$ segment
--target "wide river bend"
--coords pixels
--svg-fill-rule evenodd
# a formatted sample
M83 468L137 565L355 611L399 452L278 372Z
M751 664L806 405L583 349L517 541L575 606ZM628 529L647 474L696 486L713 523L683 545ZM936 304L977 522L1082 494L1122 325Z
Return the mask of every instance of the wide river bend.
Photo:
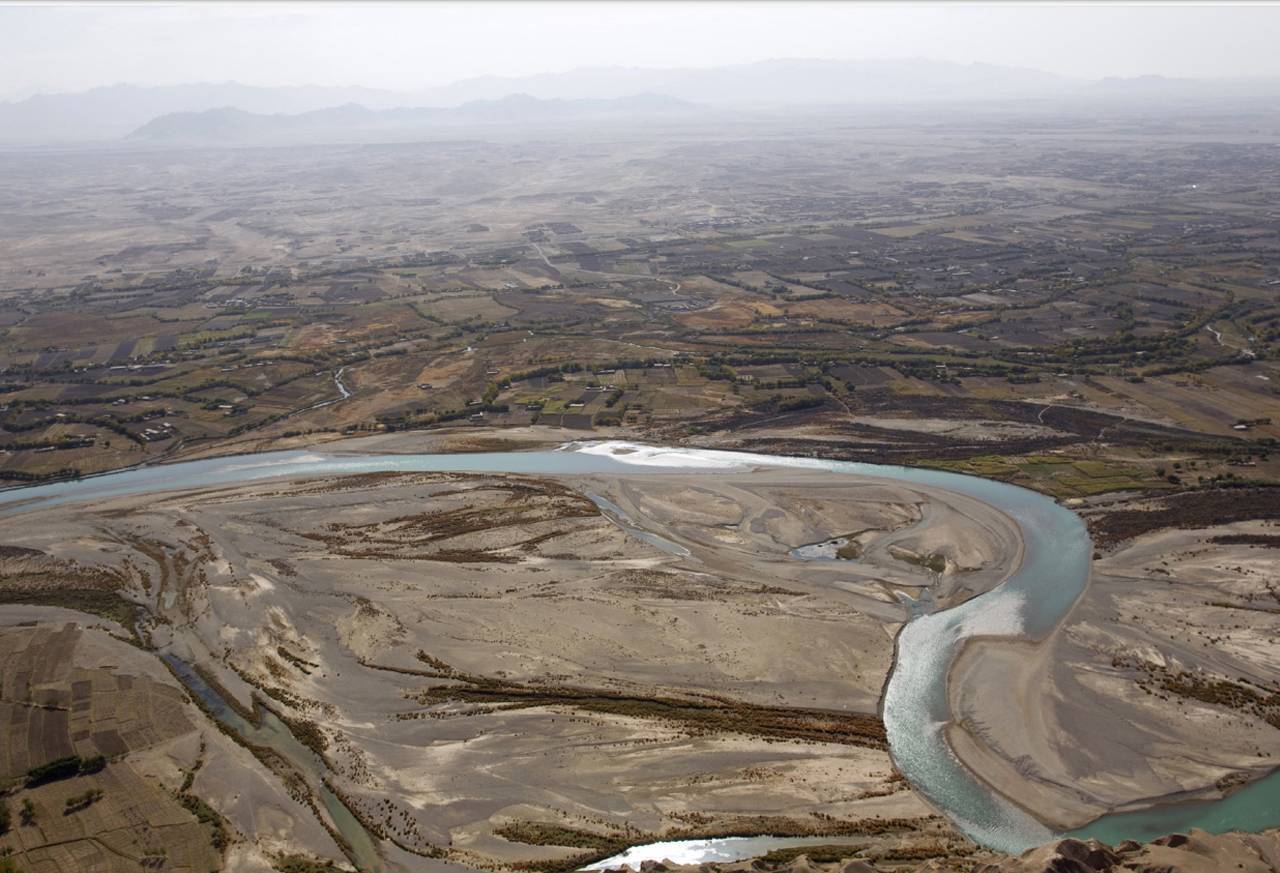
M664 448L611 442L569 444L558 450L461 454L347 454L306 451L273 452L135 468L83 479L0 491L0 515L53 505L155 491L220 486L270 478L396 471L504 473L556 476L680 472L689 475L762 466L818 469L841 475L887 479L963 493L997 507L1017 523L1025 543L1021 564L999 586L958 606L918 616L906 623L898 636L894 668L887 685L881 709L894 762L910 782L979 844L1007 852L1019 852L1057 836L1039 821L986 786L959 762L945 741L944 728L950 718L947 696L947 673L964 640L976 636L1042 639L1053 631L1088 585L1092 547L1082 520L1050 498L1014 485L936 470L709 450ZM1107 815L1072 834L1115 842L1129 838L1142 840L1194 826L1213 831L1254 830L1280 825L1280 772L1219 800L1163 805L1136 812ZM663 843L637 847L615 860L673 859L688 863L749 857L802 840L761 837Z

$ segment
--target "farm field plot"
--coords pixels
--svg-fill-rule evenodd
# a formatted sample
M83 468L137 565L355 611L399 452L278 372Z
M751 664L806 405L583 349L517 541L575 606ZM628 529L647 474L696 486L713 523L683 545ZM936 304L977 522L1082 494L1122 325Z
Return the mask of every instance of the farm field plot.
M160 684L150 678L115 674L103 669L87 669L75 666L77 645L86 645L81 630L72 625L59 629L43 626L30 629L7 629L0 633L0 672L5 678L0 708L0 722L6 725L5 741L0 746L0 779L13 779L51 761L72 756L88 759L100 755L114 759L136 750L148 748L195 729L185 714L185 695L171 684Z
M79 871L87 869L130 871L160 865L190 873L221 869L225 834L219 819L181 791L165 788L138 771L169 759L162 750L181 738L191 738L197 729L186 695L151 657L104 632L72 623L30 623L0 627L0 725L0 778L10 786L5 802L12 816L10 829L0 835L0 851L13 852L32 870Z
M48 784L21 792L20 799L32 803L35 823L18 827L0 838L0 846L15 851L30 869L72 873L95 870L123 873L160 866L183 873L211 873L222 868L221 852L212 826L200 821L171 795L153 786L127 764L111 764L96 774ZM86 804L80 797L96 797Z

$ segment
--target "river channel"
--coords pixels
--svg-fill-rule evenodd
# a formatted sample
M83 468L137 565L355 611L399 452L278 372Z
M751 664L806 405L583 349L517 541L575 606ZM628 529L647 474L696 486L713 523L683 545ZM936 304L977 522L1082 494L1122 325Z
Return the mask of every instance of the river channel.
M954 491L983 501L1006 513L1019 526L1025 547L1020 565L1001 585L954 608L915 615L899 632L893 669L885 690L882 711L893 759L908 781L978 843L1000 851L1019 852L1060 836L986 786L958 761L946 742L943 730L950 718L947 696L947 673L965 639L976 636L1042 639L1056 627L1088 585L1092 547L1082 520L1050 498L1014 485L936 470L707 450L671 449L620 443L574 443L554 451L455 454L350 454L295 451L219 458L136 468L103 475L0 492L0 515L72 501L80 502L161 490L192 489L289 476L319 476L390 471L505 473L559 476L677 472L689 476L761 466L818 469L841 475L887 479ZM1107 815L1070 835L1098 837L1112 843L1128 838L1142 840L1194 826L1217 832L1280 826L1280 775L1279 771L1220 800L1159 805L1145 810ZM798 843L793 839L762 836L635 847L613 861L633 863L677 855L681 861L735 860ZM265 728L252 726L225 706L234 730L257 731L251 741L273 746L320 779L324 765L290 735L287 740L268 721ZM370 838L323 784L320 795L343 836L361 854L372 850ZM209 689L187 684L209 704Z

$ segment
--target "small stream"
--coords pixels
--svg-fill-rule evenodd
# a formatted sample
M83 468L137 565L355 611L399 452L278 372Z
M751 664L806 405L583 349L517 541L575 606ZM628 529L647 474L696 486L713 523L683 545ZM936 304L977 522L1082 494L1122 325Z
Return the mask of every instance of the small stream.
M674 556L694 560L688 549L670 540L635 526L631 519L617 504L602 496L587 491L586 496L594 502L598 508L620 528L634 538L650 544L662 551Z
M249 744L269 748L283 756L305 779L326 810L335 828L350 848L353 862L361 872L376 873L383 868L374 840L348 808L324 782L329 768L315 752L303 745L275 714L257 703L255 713L259 724L249 721L187 663L171 654L165 653L160 656L191 693L196 696L214 719Z

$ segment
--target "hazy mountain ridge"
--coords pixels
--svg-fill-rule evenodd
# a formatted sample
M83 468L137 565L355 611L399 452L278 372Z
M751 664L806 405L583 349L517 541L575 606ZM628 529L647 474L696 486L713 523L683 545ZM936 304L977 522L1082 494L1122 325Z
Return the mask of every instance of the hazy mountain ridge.
M740 108L789 106L934 104L1020 100L1052 101L1205 100L1280 96L1280 79L1199 80L1148 76L1096 80L1074 79L1034 69L925 60L857 60L785 59L703 69L589 68L519 77L484 76L418 91L326 86L260 87L230 82L151 87L119 85L72 94L39 95L18 102L0 103L0 143L78 142L119 139L164 115L232 109L255 115L299 115L356 104L372 111L396 109L457 108L473 102L502 100L516 93L544 101L616 100L631 95L658 95L707 106ZM225 117L223 128L237 124Z
M899 60L858 60L782 59L705 69L683 68L657 69L612 67L583 69L515 78L490 76L463 80L421 94L429 102L453 102L488 98L518 90L538 97L574 99L609 96L616 93L657 92L700 103L746 106L911 100L990 99L1048 95L1072 90L1086 83L1038 70L983 64L965 64L921 59Z
M1092 84L1088 89L1091 96L1116 98L1182 100L1238 99L1251 97L1274 98L1280 96L1280 80L1263 78L1211 80L1168 77L1156 75L1145 75L1132 77L1106 77Z
M497 100L472 101L457 107L400 107L378 110L354 103L297 114L265 114L248 112L229 106L197 112L170 113L151 120L129 134L129 140L156 142L238 142L300 138L327 138L370 132L409 132L462 124L529 124L557 120L582 120L622 116L643 117L681 115L698 110L694 104L663 95L643 94L610 99L546 100L516 93Z
M403 97L394 92L359 87L339 88L319 86L263 87L230 83L199 83L154 87L121 84L68 94L41 94L20 101L0 103L0 140L11 142L45 142L117 139L158 116L175 112L195 112L222 107L233 106L246 112L267 113L300 113L354 102L379 108L403 104Z

